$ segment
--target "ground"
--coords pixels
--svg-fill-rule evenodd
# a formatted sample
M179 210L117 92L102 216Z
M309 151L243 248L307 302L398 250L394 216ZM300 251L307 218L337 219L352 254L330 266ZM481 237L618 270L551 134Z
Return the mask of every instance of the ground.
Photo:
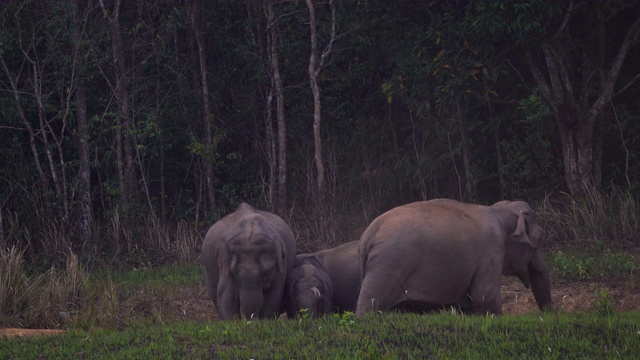
M555 309L566 312L587 311L595 311L599 306L602 310L603 303L608 301L616 312L636 310L640 310L640 288L627 284L622 281L604 281L572 282L564 281L552 284L552 297ZM207 297L204 285L194 287L186 287L178 291L172 291L171 296L138 302L135 306L136 310L154 314L163 319L174 319L178 321L213 321L217 318L213 304ZM503 308L503 314L520 314L539 311L531 290L526 288L517 278L510 277L504 279L502 286ZM63 330L23 329L0 329L0 336L10 337L57 333Z

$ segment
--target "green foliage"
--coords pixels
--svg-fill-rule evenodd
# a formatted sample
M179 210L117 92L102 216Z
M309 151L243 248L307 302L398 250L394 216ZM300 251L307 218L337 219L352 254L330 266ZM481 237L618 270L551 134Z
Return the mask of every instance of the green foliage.
M595 307L602 315L609 316L613 314L615 310L614 311L613 304L614 300L612 295L606 287L602 288L596 289L595 293L595 297L594 304L595 302Z
M600 278L622 278L628 276L633 275L638 266L638 260L632 255L627 252L606 248L602 251L582 251L569 249L564 251L558 250L552 252L550 262L554 277L566 280L588 280Z
M347 329L352 326L356 323L355 318L355 313L350 311L346 311L341 314L337 314L337 313L333 315L334 319L336 319L339 326L341 326L347 328Z

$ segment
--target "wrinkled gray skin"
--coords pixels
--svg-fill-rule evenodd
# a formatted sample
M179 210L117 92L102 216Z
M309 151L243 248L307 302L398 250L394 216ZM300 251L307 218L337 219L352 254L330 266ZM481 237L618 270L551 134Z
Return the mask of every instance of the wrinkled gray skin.
M332 309L337 312L350 311L355 311L361 282L358 252L358 241L353 241L336 247L308 254L300 254L296 256L296 264L307 262L320 267L323 272L327 274L333 286L333 295L331 301ZM311 293L304 292L305 296Z
M289 317L293 317L301 311L305 311L309 316L316 317L332 313L332 308L333 286L331 280L325 271L321 267L317 259L312 256L303 260L299 264L297 261L294 267L287 277L287 293L288 298L287 311Z
M502 314L502 301L500 292L501 276L517 276L527 287L531 286L538 306L543 310L552 308L549 271L538 244L544 232L536 220L536 212L524 201L502 201L490 206L472 205L444 198L408 204L393 209L376 218L363 233L359 244L361 269L363 276L362 287L358 298L356 314L361 315L369 311L386 310L404 304L420 304L425 308L436 308L447 305L456 305L465 311L478 314Z
M203 242L201 253L204 267L206 285L218 312L219 319L226 320L241 317L246 319L257 318L276 318L284 308L282 301L285 288L287 273L293 268L296 250L295 239L288 225L278 215L256 209L243 202L235 211L216 222L208 231Z

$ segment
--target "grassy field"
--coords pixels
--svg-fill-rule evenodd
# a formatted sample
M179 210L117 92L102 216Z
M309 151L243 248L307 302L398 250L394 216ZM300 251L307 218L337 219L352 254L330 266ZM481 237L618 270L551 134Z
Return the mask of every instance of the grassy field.
M142 359L210 358L231 359L412 359L441 358L497 359L614 358L631 359L640 356L640 312L628 312L620 314L602 315L596 312L575 314L558 313L494 317L466 316L454 313L444 312L427 316L412 314L385 313L356 318L351 314L317 319L241 321L201 323L177 323L170 325L132 326L122 329L74 330L62 335L10 339L0 339L0 359L68 359L75 358Z
M217 321L214 308L205 290L201 264L191 261L162 266L144 263L137 267L87 269L74 254L67 255L66 266L35 275L22 259L23 252L15 248L0 251L0 327L66 329L63 335L9 338L0 335L0 359L75 359L79 358L136 359L184 358L251 359L410 359L443 358L497 359L530 358L570 359L611 358L631 359L640 358L640 249L637 236L640 220L638 203L621 196L611 198L557 205L545 202L539 210L551 241L545 246L545 257L551 269L553 302L556 311L543 314L538 311L530 289L525 289L516 278L505 278L502 289L504 315L499 317L469 316L447 311L426 315L387 313L356 318L351 314L313 319L303 316L294 320Z
M317 319L310 318L224 322L215 320L213 308L204 291L202 270L198 263L134 269L120 272L107 269L88 274L48 276L40 280L40 300L45 280L68 285L68 278L84 280L75 293L75 297L83 299L65 319L54 316L40 320L54 328L69 329L65 334L7 339L0 336L0 359L140 358L301 359L392 359L455 358L490 359L503 358L637 358L640 354L640 311L616 311L617 302L625 302L613 295L613 285L630 293L638 292L637 258L631 252L606 249L591 250L564 248L549 251L547 257L554 274L554 288L568 282L574 287L581 282L587 293L576 295L582 310L571 312L560 311L543 314L534 309L519 315L509 314L499 317L470 316L450 311L426 315L387 313L358 318L349 313ZM592 280L612 286L586 286ZM69 263L67 272L80 271L77 266ZM556 304L565 300L558 293L555 298Z

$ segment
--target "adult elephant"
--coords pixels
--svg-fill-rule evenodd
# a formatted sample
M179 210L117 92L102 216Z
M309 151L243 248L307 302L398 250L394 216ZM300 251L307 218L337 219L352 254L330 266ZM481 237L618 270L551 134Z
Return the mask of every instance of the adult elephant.
M319 270L328 275L332 288L332 296L331 301L332 309L338 312L349 311L355 311L361 281L359 260L358 253L358 241L353 241L335 247L308 254L300 254L296 256L296 264L309 263L319 267ZM305 291L302 297L308 297L312 296L313 292ZM312 299L304 299L308 302Z
M412 203L394 208L376 218L363 233L359 242L360 263L363 280L357 303L357 316L370 311L385 310L404 304L418 305L422 308L436 308L448 305L457 305L463 310L478 314L501 314L502 304L500 289L502 275L518 276L527 287L531 286L538 306L543 310L551 308L550 283L549 271L539 246L543 231L537 222L535 212L525 201L502 201L490 206L469 204L447 199L438 199Z
M233 319L239 316L246 318L276 318L284 308L282 303L287 273L294 266L296 247L295 239L288 225L277 215L256 209L245 203L241 203L235 211L216 222L208 231L203 242L201 253L204 266L205 282L211 297L217 309L219 318L223 320Z

